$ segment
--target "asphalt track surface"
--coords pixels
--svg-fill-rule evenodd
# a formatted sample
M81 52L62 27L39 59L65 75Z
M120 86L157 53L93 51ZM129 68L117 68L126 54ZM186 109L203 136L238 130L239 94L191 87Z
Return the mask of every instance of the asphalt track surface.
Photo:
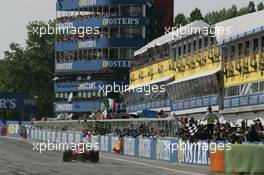
M100 153L100 159L99 163L84 163L78 162L66 163L62 162L62 152L53 152L47 151L41 154L37 151L33 151L33 145L31 141L27 140L0 137L0 175L45 175L115 175L183 175L201 175L208 174L208 166L202 166L182 165L174 163L170 163L163 161L157 161L137 158L120 156L121 155Z

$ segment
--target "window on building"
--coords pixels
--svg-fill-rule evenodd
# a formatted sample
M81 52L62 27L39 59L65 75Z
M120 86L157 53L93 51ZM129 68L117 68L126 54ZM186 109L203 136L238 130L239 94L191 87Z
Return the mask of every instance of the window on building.
M101 97L101 92L99 90L97 93L97 97Z
M191 53L191 42L189 42L188 45L188 53Z
M175 48L173 48L173 58L175 59L177 56L177 49Z
M130 49L128 48L121 48L120 51L120 58L123 59L130 59L131 58Z
M250 41L246 41L245 44L245 54L246 56L250 54Z
M60 93L60 97L62 100L63 96L63 93Z
M143 16L143 11L142 6L132 6L131 12L132 10L132 16Z
M230 57L233 58L235 57L236 52L236 48L233 44L231 47L230 53Z
M87 94L87 98L91 98L91 94L92 96L91 92L88 92Z
M131 6L121 6L121 12L120 16L125 16L123 17L127 16L131 16Z
M110 49L110 59L117 59L118 57L118 49Z
M228 96L226 97L231 96L235 96L239 95L239 86L232 86L234 87L227 88L225 91L225 96Z
M182 46L178 47L178 56L179 58L182 54L181 49L182 51L182 47L180 47Z
M243 53L243 45L244 44L240 43L238 45L238 54L240 57Z
M211 44L214 45L215 43L215 36L211 36Z
M104 48L103 51L103 59L109 59L108 56L108 49Z
M110 9L110 16L114 17L119 16L120 16L119 11L119 6L111 6ZM123 16L122 14L121 16Z
M132 37L138 37L136 38L141 37L142 37L143 29L142 27L133 27L131 31L132 33Z
M259 84L259 90L260 92L264 91L264 81L261 81Z
M255 93L259 91L258 87L259 83L260 82L256 82L252 84L251 88L251 92L249 93Z
M113 27L111 28L110 29L110 33L109 36L110 34L109 38L110 37L116 38L119 37L119 28L117 27Z
M121 27L120 30L120 37L126 37L127 38L131 37L130 28L128 27Z
M204 39L204 46L205 48L208 47L208 37L207 35Z
M87 99L85 98L87 98L87 93L85 92L82 93L83 98Z
M68 93L66 93L68 92L64 93L64 98L67 99L68 97Z
M82 98L82 92L78 92L78 98Z
M223 48L222 54L223 52L223 59L226 60L228 59L228 48L226 46L223 46L222 50Z
M259 43L259 39L258 38L254 38L253 41L253 52L256 53L258 52Z
M262 36L262 40L261 44L262 42L261 47L264 48L264 36Z
M55 97L58 98L60 97L60 94L59 93L55 93Z
M199 49L202 49L202 39L199 39Z
M184 44L183 49L183 54L186 54L186 44Z
M195 39L193 42L193 50L196 51L197 50L196 45L197 47L197 41Z

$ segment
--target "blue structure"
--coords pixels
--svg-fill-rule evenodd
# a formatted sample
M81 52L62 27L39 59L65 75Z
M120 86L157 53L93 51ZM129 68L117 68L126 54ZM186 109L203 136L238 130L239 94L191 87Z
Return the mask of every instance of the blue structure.
M34 114L36 111L36 102L33 97L33 96L29 94L19 93L0 93L0 111L10 110L14 110L19 112L23 114Z
M105 93L99 88L108 85L118 84L123 85L128 84L128 73L133 61L133 55L135 51L144 46L145 42L146 8L146 0L58 0L56 5L57 17L56 31L59 35L56 41L55 48L56 52L54 85L55 97L54 109L56 114L67 113L71 113L80 114L84 117L96 111L102 111L102 102L109 98L115 99L118 104L122 101L119 93Z

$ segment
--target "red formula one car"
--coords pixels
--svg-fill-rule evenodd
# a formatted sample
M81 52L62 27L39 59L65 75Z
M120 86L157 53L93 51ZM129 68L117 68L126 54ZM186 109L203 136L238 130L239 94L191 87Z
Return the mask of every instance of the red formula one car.
M99 162L99 151L97 150L89 150L89 151L85 149L78 148L73 150L69 149L69 150L63 152L63 162L68 162L77 161L86 162L88 160L93 163L95 163Z

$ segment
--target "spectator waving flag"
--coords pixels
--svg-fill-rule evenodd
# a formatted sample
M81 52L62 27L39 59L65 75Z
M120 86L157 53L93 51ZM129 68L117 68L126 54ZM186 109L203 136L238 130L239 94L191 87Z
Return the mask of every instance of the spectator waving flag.
M198 125L193 123L188 123L186 126L190 135L192 136L198 132Z

